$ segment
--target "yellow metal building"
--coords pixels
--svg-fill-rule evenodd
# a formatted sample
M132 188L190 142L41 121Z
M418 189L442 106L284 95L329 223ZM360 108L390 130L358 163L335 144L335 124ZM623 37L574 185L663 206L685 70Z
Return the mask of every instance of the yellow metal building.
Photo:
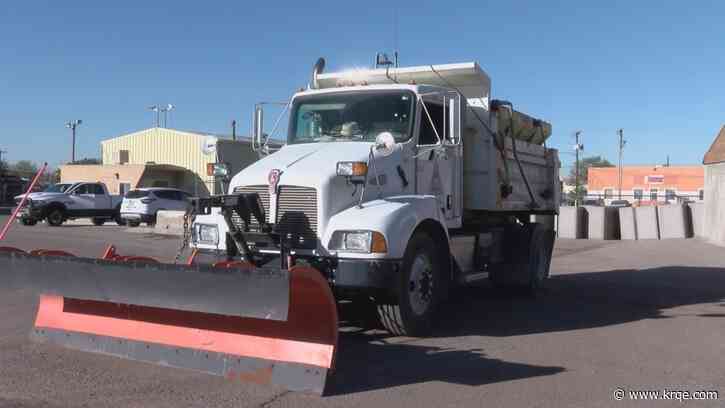
M163 128L152 128L101 141L102 165L67 165L61 167L61 182L80 181L104 181L113 194L123 194L132 188L143 187L170 187L179 188L197 196L223 193L220 183L207 174L207 164L212 163L227 163L232 175L258 159L257 155L252 151L249 139L232 140L227 136L214 135L202 132L194 132Z

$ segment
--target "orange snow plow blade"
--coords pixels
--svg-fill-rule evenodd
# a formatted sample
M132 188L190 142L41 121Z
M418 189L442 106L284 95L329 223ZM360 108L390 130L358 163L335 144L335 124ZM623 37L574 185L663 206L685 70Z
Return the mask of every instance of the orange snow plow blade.
M11 287L33 288L40 293L40 302L32 338L75 349L181 368L197 370L238 380L280 385L290 390L323 393L328 370L332 369L337 341L337 312L334 298L328 284L318 271L310 267L294 266L287 271L268 271L242 263L229 263L213 267L165 265L134 257L104 256L105 260L73 258L71 254L31 255L8 250L0 252L0 276L8 275ZM67 283L75 273L79 280L93 276L91 284ZM213 298L199 296L194 291L206 293ZM170 282L168 273L177 273ZM253 310L237 310L245 307Z

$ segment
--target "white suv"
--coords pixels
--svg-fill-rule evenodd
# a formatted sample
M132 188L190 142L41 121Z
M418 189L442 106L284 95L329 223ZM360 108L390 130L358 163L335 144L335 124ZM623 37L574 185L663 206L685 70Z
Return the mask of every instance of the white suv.
M121 218L127 222L130 227L137 227L142 221L152 226L156 221L156 215L159 210L173 210L186 211L191 205L190 199L191 195L181 190L169 188L140 188L129 191L124 197L120 210Z

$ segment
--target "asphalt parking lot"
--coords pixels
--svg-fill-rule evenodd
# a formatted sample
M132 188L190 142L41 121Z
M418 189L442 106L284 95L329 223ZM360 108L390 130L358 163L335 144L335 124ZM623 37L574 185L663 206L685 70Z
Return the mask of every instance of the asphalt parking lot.
M488 287L462 290L444 310L446 317L431 339L394 338L377 331L362 332L347 328L340 338L337 370L328 382L328 395L322 398L254 384L240 383L198 373L72 351L27 341L37 302L29 293L0 290L0 406L37 407L101 406L174 407L389 406L393 407L516 406L560 407L605 406L642 406L642 401L615 401L614 390L718 391L725 396L725 249L694 240L642 241L558 241L548 290L536 299L496 291ZM28 249L44 247L65 249L83 256L99 256L107 243L114 243L122 253L151 255L167 261L173 259L179 238L129 232L110 223L104 227L64 226L59 228L14 226L4 244ZM646 406L682 406L681 401L671 400ZM722 406L722 401L709 401L709 405Z

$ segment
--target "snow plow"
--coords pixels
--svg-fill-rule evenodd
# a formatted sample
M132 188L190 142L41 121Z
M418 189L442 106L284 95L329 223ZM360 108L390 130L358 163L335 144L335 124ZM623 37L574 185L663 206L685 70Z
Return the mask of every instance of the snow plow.
M111 245L99 259L81 258L60 250L35 250L28 252L15 248L0 247L0 276L8 288L36 291L41 297L31 338L75 349L182 368L197 370L230 378L264 384L277 384L291 390L323 393L328 370L332 369L337 341L337 309L329 285L319 272L309 266L295 265L287 267L258 267L249 262L224 261L209 265L183 265L163 264L149 257L119 255ZM230 197L243 203L244 196Z

